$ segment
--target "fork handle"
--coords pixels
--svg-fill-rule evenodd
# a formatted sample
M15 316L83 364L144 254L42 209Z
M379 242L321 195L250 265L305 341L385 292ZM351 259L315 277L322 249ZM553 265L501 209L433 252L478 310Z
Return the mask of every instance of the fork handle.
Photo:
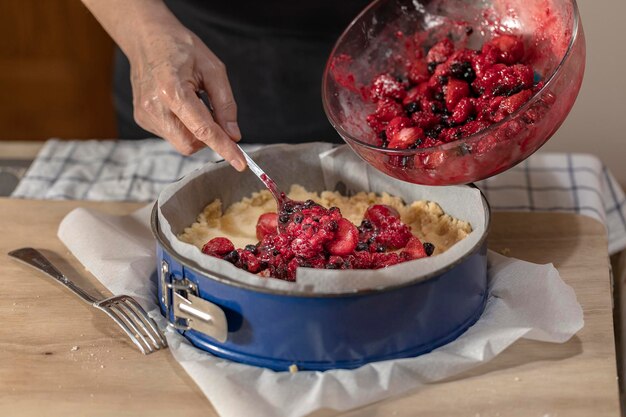
M96 302L96 299L87 293L75 284L55 267L41 252L33 248L21 248L8 253L8 255L13 257L22 262L37 269L69 289L85 302L89 304Z

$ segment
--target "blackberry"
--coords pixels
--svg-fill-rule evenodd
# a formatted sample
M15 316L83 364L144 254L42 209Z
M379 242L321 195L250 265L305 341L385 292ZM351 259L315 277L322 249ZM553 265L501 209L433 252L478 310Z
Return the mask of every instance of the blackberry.
M448 77L444 75L440 76L438 76L438 82L442 85L444 85L448 83Z
M280 251L276 249L273 249L272 253L275 257L276 256L280 255Z
M384 245L380 245L380 244L376 246L375 251L379 253L385 252L386 248Z
M521 84L514 87L503 95L507 96L507 97L515 94L523 90L523 85L521 85Z
M313 200L309 199L304 202L304 208L310 208L316 204Z
M237 263L239 261L240 257L238 252L236 251L238 250L234 250L225 255L223 259L233 264Z
M424 245L423 246L425 251L427 255L427 256L431 256L435 249L435 247L432 243L426 242L422 244Z
M257 246L252 244L250 244L245 246L245 250L246 250L254 254L256 254L257 248Z
M281 210L285 213L293 213L294 209L294 207L293 203L289 202L285 202Z
M410 114L414 113L419 110L419 107L417 102L410 102L405 108L406 112L410 115ZM385 135L385 140L386 138L386 133Z
M437 66L437 63L435 62L429 62L427 65L428 72L432 75L434 73Z
M361 228L364 230L369 230L373 229L373 226L370 220L365 219L363 220L362 221L360 227Z
M432 128L425 131L425 136L430 137L428 138L436 139L439 135L444 127L445 126L439 125L437 125Z
M289 220L291 215L284 213L279 216L279 222L283 223L287 223Z
M338 225L337 221L333 220L331 220L328 224L328 229L331 231L336 231L338 229Z
M456 78L463 80L469 83L473 82L475 80L476 76L470 62L465 61L461 62L455 62L451 64L450 69L451 74Z
M441 102L435 102L431 103L431 112L434 114L444 114L446 113L446 109L445 108L442 104ZM440 99L443 100L443 97Z
M293 219L294 223L298 224L302 222L304 218L304 216L302 214L298 213L294 215Z
M359 242L357 245L355 250L358 251L364 251L368 250L369 246L366 242Z

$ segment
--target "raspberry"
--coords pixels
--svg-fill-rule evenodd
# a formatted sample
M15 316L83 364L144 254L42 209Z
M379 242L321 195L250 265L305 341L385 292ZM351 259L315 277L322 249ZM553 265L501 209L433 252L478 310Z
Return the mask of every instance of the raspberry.
M427 64L422 61L414 61L409 67L407 76L409 81L414 84L418 84L427 81L430 77L428 70Z
M403 84L389 74L385 73L386 74L381 74L374 79L370 92L371 95L374 100L381 100L387 98L402 100L406 94L406 91Z
M377 108L375 114L378 120L384 122L388 122L394 118L404 116L404 112L403 108L401 104L391 99L386 98L381 100L377 104Z
M454 46L451 40L447 38L445 38L433 46L429 51L426 58L427 63L435 63L437 64L445 62L450 55L454 52Z
M416 112L411 115L412 120L416 126L422 128L423 130L427 130L432 128L440 123L441 123L441 117L432 113L426 112Z

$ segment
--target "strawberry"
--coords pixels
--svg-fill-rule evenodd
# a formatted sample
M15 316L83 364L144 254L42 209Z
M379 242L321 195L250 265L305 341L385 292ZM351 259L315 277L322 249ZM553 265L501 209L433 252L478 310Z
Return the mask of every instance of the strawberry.
M427 99L432 99L432 91L430 86L426 83L421 83L415 87L411 88L407 93L402 103L405 107L411 103L416 102L420 102L422 98Z
M416 236L412 236L407 243L405 247L401 253L406 256L410 259L417 259L422 258L428 256L423 244Z
M494 46L499 50L498 59L497 61L508 65L512 65L520 61L524 55L524 45L520 37L511 35L501 35L491 40L489 43Z
M464 124L461 128L462 133L463 137L469 136L479 132L487 128L490 124L484 121L474 120L476 121L471 121Z
M452 112L461 99L469 96L470 92L469 86L466 82L459 80L455 78L450 78L447 84L444 89L445 91L445 100L447 109Z
M263 240L266 235L276 234L278 225L278 213L263 213L259 218L257 222L256 229L256 236L259 241Z
M350 221L342 217L338 222L338 227L334 237L331 241L326 243L325 247L328 252L333 255L342 256L351 254L356 248L358 241L358 229Z
M364 215L364 219L368 220L377 227L379 227L391 219L399 219L400 215L398 211L394 208L388 205L376 204L376 205L369 206Z
M423 130L418 127L406 127L397 132L393 137L389 138L388 148L395 149L406 149L410 147L416 143L419 138L423 136Z
M442 151L438 150L439 151L435 151L429 152L424 155L420 155L421 164L425 169L432 170L437 169L444 165L448 160L448 156L446 151Z
M461 124L465 122L471 115L475 111L474 106L471 99L467 97L463 97L458 103L455 107L451 117L451 121L455 124Z
M222 257L235 249L233 243L228 239L224 237L217 237L210 240L202 246L202 252L208 255L218 257Z
M387 125L385 129L386 136L389 141L394 137L395 137L398 132L404 128L413 126L413 123L410 118L406 117L396 117L390 121Z
M508 115L512 113L528 101L532 95L532 90L523 90L523 91L505 98L501 102L498 110L494 118L495 121L499 121Z

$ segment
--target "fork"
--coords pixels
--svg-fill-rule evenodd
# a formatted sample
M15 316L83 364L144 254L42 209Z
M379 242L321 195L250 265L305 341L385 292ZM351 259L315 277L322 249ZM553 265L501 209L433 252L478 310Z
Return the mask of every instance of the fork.
M21 248L8 253L8 255L44 273L69 289L85 302L104 312L122 328L126 334L145 356L167 346L167 342L152 319L136 300L126 295L120 295L100 300L96 299L87 293L56 268L41 252L32 248Z

